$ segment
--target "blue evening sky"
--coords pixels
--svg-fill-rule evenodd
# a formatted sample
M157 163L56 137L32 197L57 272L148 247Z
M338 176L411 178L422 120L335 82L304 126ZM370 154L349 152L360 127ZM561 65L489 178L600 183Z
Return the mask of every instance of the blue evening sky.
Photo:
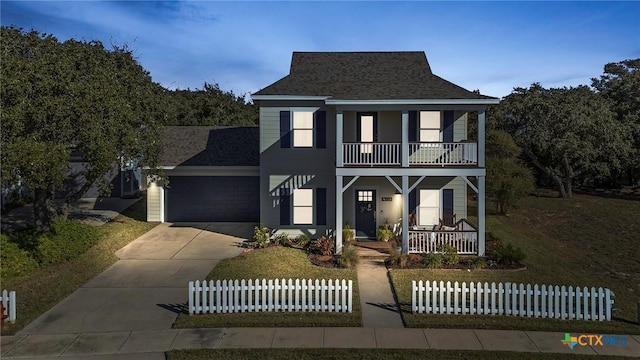
M434 73L470 90L478 89L484 94L502 97L509 94L514 87L526 87L536 81L547 87L559 87L590 83L590 78L601 75L605 63L640 57L640 2L369 2L301 2L143 1L4 1L0 2L2 26L15 25L26 30L34 29L54 35L60 40L75 38L129 46L155 81L169 88L201 88L204 82L219 83L222 89L241 94L254 92L287 75L292 51L379 51L412 50L425 51Z

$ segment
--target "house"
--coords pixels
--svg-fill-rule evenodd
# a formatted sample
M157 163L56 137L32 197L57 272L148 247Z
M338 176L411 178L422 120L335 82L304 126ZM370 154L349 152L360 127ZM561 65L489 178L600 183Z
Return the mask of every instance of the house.
M245 165L233 160L225 166L198 162L197 170L187 165L194 152L205 150L201 144L164 168L170 178L169 207L176 197L173 187L189 187L192 194L187 203L210 192L221 192L216 188L221 180L202 180L185 184L179 175L194 176L197 171L222 171L206 177L241 176L257 181L258 190L253 193L253 205L259 203L259 220L265 225L293 236L303 233L313 237L331 234L336 240L336 252L342 252L342 227L348 223L360 238L375 238L377 227L384 225L392 227L401 238L403 252L429 252L444 244L455 246L460 254L484 254L485 204L485 110L487 105L498 103L498 99L466 90L433 74L424 52L294 52L289 75L251 95L260 110L258 160ZM466 200L470 194L477 194L477 210L471 211ZM227 209L244 208L250 205L240 200L226 203ZM204 218L193 214L173 219L191 221ZM471 215L478 216L476 225L465 219ZM218 206L211 201L201 211ZM239 157L227 151L226 155L233 159Z

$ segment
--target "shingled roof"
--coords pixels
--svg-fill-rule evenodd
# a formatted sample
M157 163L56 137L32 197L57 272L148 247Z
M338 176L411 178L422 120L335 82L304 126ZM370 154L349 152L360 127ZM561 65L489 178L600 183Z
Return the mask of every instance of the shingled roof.
M166 126L164 130L163 143L163 152L161 156L161 166L259 166L259 131L257 127L222 127L200 126Z
M493 99L495 98L474 93L433 74L424 52L293 52L289 75L253 94L258 95L325 96L338 99L351 100L431 99Z

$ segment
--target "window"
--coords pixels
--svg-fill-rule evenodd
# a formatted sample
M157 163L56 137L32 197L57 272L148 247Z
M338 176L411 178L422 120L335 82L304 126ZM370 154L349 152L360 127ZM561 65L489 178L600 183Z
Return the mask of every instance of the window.
M293 147L313 147L313 135L314 111L293 111L293 122L292 126L293 132Z
M293 192L293 224L313 224L313 189L295 189Z
M365 191L358 191L357 195L359 203L360 202L369 202L373 201L373 191L367 191L369 190Z
M432 225L439 224L440 216L440 190L424 189L420 189L419 192L418 217L418 225L423 226L428 226Z
M440 142L440 130L441 126L440 119L440 112L436 111L420 111L419 130L419 142Z

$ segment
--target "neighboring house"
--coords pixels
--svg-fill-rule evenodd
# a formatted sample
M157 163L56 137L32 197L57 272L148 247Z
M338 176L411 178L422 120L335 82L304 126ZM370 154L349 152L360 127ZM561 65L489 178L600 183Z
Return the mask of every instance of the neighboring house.
M233 128L169 127L166 131L162 166L169 180L168 186L151 185L148 191L148 221L255 221L293 236L303 233L313 237L329 235L336 239L336 253L342 250L342 228L347 222L360 238L375 238L377 226L388 224L401 237L403 252L429 252L444 244L453 245L461 253L483 255L485 238L485 110L487 105L498 103L499 99L468 91L433 74L423 52L294 52L289 75L253 94L252 99L260 107L260 128L254 128ZM468 131L471 111L477 114L477 132L469 136ZM477 211L471 212L466 199L474 193L478 197ZM465 218L477 215L477 226L471 225Z
M150 182L147 189L147 221L192 222L259 222L260 201L259 182L259 135L257 127L168 126L164 128L163 147L160 163L167 181Z

